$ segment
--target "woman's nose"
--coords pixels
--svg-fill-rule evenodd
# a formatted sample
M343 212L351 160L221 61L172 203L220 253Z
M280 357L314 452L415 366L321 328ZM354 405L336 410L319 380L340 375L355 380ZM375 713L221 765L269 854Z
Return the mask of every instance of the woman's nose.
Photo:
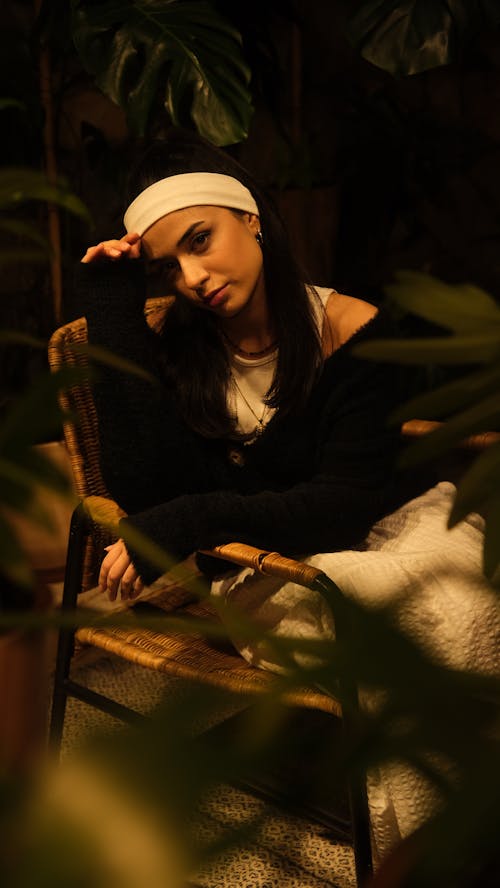
M188 289L198 290L203 283L208 279L209 275L197 257L191 257L181 260L181 268L185 284Z

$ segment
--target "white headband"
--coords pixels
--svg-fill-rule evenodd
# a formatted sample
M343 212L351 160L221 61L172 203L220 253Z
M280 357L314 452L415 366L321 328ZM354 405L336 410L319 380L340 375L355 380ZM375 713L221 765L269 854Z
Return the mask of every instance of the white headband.
M203 172L175 175L158 181L142 191L127 208L124 218L124 224L128 233L136 232L141 236L152 224L173 211L199 205L221 206L249 212L258 215L257 205L249 190L237 179L227 175Z

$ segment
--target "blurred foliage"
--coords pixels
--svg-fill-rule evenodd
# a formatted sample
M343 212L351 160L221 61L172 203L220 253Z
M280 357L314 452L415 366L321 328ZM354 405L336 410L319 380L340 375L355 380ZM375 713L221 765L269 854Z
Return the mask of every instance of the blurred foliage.
M353 44L368 61L396 76L410 75L459 60L464 44L471 41L478 31L485 28L494 28L500 24L500 9L496 0L396 0L361 0L349 18L346 31Z
M500 307L490 295L473 285L449 285L423 273L406 271L397 275L396 283L387 287L388 296L404 310L416 314L450 331L450 335L428 339L380 341L356 347L356 351L362 357L408 364L472 364L473 372L412 400L395 414L394 421L398 423L415 417L446 420L444 425L409 447L404 457L405 464L411 465L447 452L469 435L500 430ZM476 458L459 483L454 506L448 523L451 528L473 510L479 512L486 518L484 565L486 576L500 580L500 440Z
M44 232L46 225L45 220L34 221L30 206L35 203L45 205L50 203L60 207L88 223L90 219L88 211L84 204L72 191L66 181L62 178L55 184L51 184L44 173L27 168L5 167L0 170L0 231L4 235L0 252L0 267L12 264L37 262L47 262L51 247Z
M356 716L349 734L338 735L334 746L317 736L314 780L334 797L348 774L359 774L395 759L422 771L439 792L444 804L419 835L418 871L407 884L420 888L491 886L487 880L474 882L470 874L483 873L497 852L495 811L500 788L498 767L498 713L500 679L443 667L395 628L392 609L370 610L345 599L333 583L322 589L344 626L337 642L268 638L287 671L277 676L274 689L256 699L192 685L167 699L140 730L127 728L92 740L84 755L72 754L68 762L32 786L28 798L20 803L18 820L9 823L19 833L0 865L14 874L8 886L46 885L49 873L54 887L79 885L80 854L88 855L83 871L94 865L101 881L117 867L123 874L115 885L142 888L147 871L150 885L181 885L200 870L229 850L255 844L273 811L264 805L237 823L228 809L223 822L212 814L213 790L223 784L244 782L285 760L293 746L293 714L282 700L295 687L319 687L341 699L346 716ZM202 632L218 640L237 632L257 632L244 614L226 613L223 627L167 615L153 615L138 611L105 617L74 614L74 623L148 627L156 631ZM364 688L364 698L377 704L352 712L352 696L342 691L343 682L350 686L354 681ZM222 713L239 712L226 735L205 730ZM72 837L73 856L56 854L65 833ZM125 859L131 869L128 882L120 869ZM297 653L308 657L310 666L297 664ZM127 834L127 848L116 854Z
M47 373L36 380L22 398L14 401L4 415L0 430L0 577L6 577L16 585L30 587L33 581L33 576L24 551L5 513L5 507L28 517L35 525L54 530L49 514L34 498L35 485L41 485L71 500L73 496L68 480L56 466L42 454L33 449L34 444L58 434L61 424L61 414L57 404L57 392L62 385L70 385L82 380L82 372L68 369L52 377ZM88 211L63 180L52 186L43 173L27 168L4 167L0 172L0 230L3 234L3 245L0 251L0 269L12 264L46 261L49 250L48 242L31 218L25 216L26 208L37 202L44 205L49 201L84 219L88 219ZM15 344L46 351L46 343L19 331L0 329L0 343Z

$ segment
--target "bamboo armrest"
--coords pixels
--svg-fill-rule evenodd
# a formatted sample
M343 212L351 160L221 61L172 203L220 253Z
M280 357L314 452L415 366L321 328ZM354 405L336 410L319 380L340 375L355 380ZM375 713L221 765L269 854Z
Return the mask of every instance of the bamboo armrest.
M430 433L443 426L443 422L415 419L404 423L401 429L402 436L406 438L420 438ZM462 440L458 446L463 450L471 450L480 451L496 443L500 442L500 432L489 431L483 433L472 435Z
M272 552L237 542L217 546L210 550L199 550L204 554L218 558L231 561L243 566L251 567L263 574L285 578L306 586L312 584L318 577L322 575L322 571L309 565L283 556L276 552Z

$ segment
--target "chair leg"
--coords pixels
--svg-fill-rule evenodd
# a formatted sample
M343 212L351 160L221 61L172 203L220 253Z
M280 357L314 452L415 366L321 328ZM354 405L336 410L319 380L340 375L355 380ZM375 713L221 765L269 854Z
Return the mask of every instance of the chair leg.
M49 743L51 751L57 758L59 754L63 731L67 696L66 686L68 679L74 647L74 628L62 627L59 634L54 680L53 694L49 734ZM78 595L81 590L85 544L88 533L88 520L80 504L75 510L72 517L69 534L66 566L62 605L62 613L75 609Z
M351 777L348 788L355 867L357 885L361 888L366 885L373 874L372 852L371 845L369 812L365 778Z
M351 824L357 887L362 888L366 885L373 874L373 867L370 828L370 819L365 775L352 774L348 781L348 788ZM335 619L337 639L349 638L350 616L342 591L327 575L321 572L312 586L323 595L330 607ZM355 741L357 730L357 718L359 711L359 700L357 684L349 676L343 675L338 681L341 700L350 701L342 720L343 731L348 744Z

